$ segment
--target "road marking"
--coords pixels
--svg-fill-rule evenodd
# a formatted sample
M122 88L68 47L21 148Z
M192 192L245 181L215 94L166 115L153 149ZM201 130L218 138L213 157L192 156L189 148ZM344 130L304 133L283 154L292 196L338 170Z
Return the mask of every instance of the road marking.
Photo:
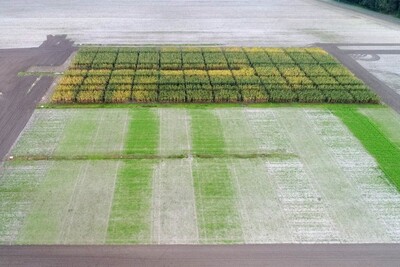
M41 77L38 77L28 90L27 93L28 95L30 93L33 88L38 82L41 78L43 76L39 76Z

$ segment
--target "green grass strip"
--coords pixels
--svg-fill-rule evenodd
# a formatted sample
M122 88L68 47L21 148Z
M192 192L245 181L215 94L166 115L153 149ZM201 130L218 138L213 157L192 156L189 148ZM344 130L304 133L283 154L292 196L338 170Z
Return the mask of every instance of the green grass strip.
M389 108L385 107L386 108L374 109L369 108L367 109L363 108L359 109L361 113L365 115L378 126L379 130L383 132L389 139L399 147L400 147L400 115L393 110Z
M388 178L397 188L400 192L400 148L393 143L368 117L353 109L333 109L333 113L341 119L351 131L361 142L366 149L377 161L380 167L387 176Z
M159 120L154 109L136 109L131 111L132 117L129 127L127 137L125 141L125 154L156 154L159 142Z
M151 221L152 178L154 161L146 160L131 160L125 161L118 174L115 190L111 214L109 223L106 243L118 243L143 244L151 242L151 235L150 231Z
M222 126L219 119L212 110L190 110L192 130L192 140L193 150L195 154L208 154L206 155L224 154L225 150L225 145Z
M225 160L218 160L198 159L194 165L193 172L195 191L197 215L199 228L200 242L205 243L239 243L243 242L243 235L240 218L236 202L237 194Z

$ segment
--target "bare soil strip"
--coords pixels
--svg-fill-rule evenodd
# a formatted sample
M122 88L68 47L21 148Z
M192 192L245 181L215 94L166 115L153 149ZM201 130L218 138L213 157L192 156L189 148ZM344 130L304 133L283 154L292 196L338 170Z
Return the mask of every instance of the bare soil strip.
M187 266L200 267L207 266L216 267L225 266L229 267L244 266L297 266L301 267L320 266L332 267L343 266L358 266L397 267L400 260L400 244L357 244L339 245L315 244L311 245L297 244L268 244L266 245L156 245L150 246L146 245L122 246L0 246L0 265L5 266L93 266L156 266Z

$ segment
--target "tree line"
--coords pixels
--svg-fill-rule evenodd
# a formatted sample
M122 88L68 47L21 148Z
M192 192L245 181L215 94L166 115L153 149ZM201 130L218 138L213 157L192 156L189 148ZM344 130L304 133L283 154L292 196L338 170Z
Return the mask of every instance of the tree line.
M338 0L338 1L351 3L363 6L373 10L378 11L383 13L396 15L400 17L400 0Z

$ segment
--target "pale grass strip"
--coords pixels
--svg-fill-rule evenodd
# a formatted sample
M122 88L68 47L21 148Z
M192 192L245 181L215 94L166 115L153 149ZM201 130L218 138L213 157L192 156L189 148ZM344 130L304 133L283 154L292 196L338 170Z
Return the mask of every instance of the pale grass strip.
M157 238L154 242L160 244L193 244L198 243L198 232L196 219L195 200L193 192L193 182L190 164L190 159L164 160L158 166L154 176L155 182L158 186L153 193L154 200L153 201L153 223L156 227L153 227L153 237Z
M293 169L297 178L286 181L294 184L281 184L285 190L280 189L283 199L285 210L287 207L288 216L292 217L288 222L292 227L296 234L296 242L306 243L323 242L341 242L346 237L346 231L339 232L337 222L330 216L329 204L322 190L314 186L318 183L318 179L330 179L332 178L329 172L321 172L321 170L328 168L325 164L326 158L322 158L321 144L316 145L319 137L312 135L304 117L298 109L281 109L276 114L282 126L286 131L291 140L292 146L299 156L301 161L294 160Z

